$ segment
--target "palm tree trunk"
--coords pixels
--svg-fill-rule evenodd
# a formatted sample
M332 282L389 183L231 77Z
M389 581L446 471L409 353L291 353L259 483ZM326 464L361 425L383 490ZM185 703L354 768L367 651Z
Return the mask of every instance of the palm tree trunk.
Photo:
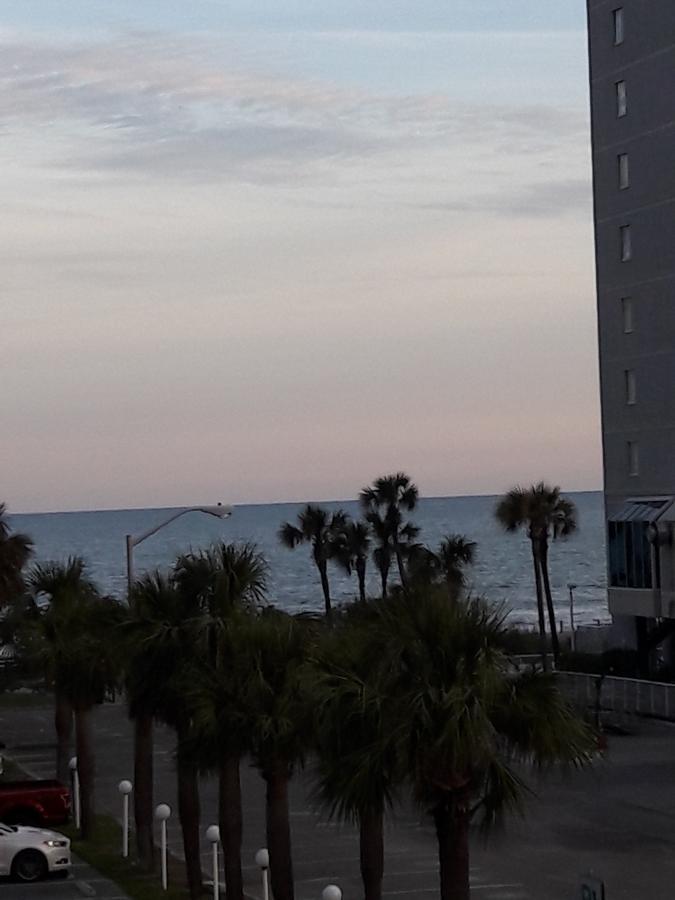
M542 665L544 672L548 671L548 659L546 635L546 625L544 611L544 607L539 550L536 539L531 539L537 604L538 619L540 643L540 652L542 660Z
M559 662L560 649L556 623L555 612L552 597L548 567L548 543L546 538L542 538L540 553L540 561L542 578L546 601L551 637L552 650L555 664L557 666Z
M230 753L221 760L219 775L219 820L221 841L223 850L226 892L227 900L243 900L243 880L241 862L242 830L242 802L240 776L240 757Z
M92 707L77 707L75 711L75 726L77 769L79 779L81 836L84 841L92 837L95 826L95 800L94 796L95 780L95 761L92 728Z
M134 810L137 850L141 864L151 870L153 863L154 851L153 828L153 782L154 778L153 763L153 716L143 713L134 718Z
M179 743L177 765L178 799L178 808L182 834L188 884L191 900L198 900L203 890L200 854L200 807L198 773L196 765L190 760L186 758L181 748L183 735L180 731L178 735Z
M399 542L395 542L394 548L401 584L404 589L407 588L407 575Z
M280 761L265 771L264 775L266 782L266 835L270 861L270 869L272 892L274 900L294 900L293 868L292 863L288 795L289 767L286 762Z
M469 799L467 790L454 793L436 807L433 813L438 843L440 872L440 900L470 900L469 839L469 822L470 818Z
M327 565L325 561L318 561L317 565L320 575L322 589L324 597L326 617L329 617L331 613L331 605L330 590L327 572Z
M367 811L362 814L360 821L360 864L361 874L364 890L365 900L381 900L384 865L383 818L382 812Z
M71 747L73 727L73 710L71 704L61 691L55 690L55 701L54 722L57 739L56 760L56 778L62 783L68 785L70 776L69 762L71 755Z
M366 562L365 558L357 558L356 563L356 568L359 587L360 602L365 603L366 601L366 590L365 586L366 568Z

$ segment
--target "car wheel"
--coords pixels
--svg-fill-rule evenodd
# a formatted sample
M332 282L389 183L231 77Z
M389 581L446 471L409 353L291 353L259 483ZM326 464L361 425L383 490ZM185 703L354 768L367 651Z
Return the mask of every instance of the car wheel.
M39 880L47 874L47 861L42 853L36 850L23 850L14 859L12 863L12 875L18 880L22 882L34 882Z

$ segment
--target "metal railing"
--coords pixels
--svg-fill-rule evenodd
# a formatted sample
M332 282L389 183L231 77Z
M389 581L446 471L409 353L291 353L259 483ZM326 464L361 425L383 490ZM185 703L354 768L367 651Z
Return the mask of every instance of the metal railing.
M558 671L556 675L561 688L574 704L585 707L596 707L599 693L599 705L602 710L629 716L646 716L675 721L675 684L648 681L636 679Z

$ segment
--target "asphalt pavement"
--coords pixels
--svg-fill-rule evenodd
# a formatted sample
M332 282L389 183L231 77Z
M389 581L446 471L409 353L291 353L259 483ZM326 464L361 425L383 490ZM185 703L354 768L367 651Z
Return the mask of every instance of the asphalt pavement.
M606 883L606 900L672 900L675 877L675 727L643 720L636 735L610 738L608 755L587 771L553 775L534 784L537 795L527 803L524 819L509 819L503 834L494 835L486 845L477 836L472 843L472 895L479 900L571 900L581 896L581 879L591 870ZM297 900L318 900L325 884L336 883L343 888L345 900L357 900L361 894L358 861L358 836L354 828L327 823L308 803L308 776L302 774L293 780L290 801ZM427 816L405 806L386 824L384 897L411 900L439 895L435 837ZM95 717L99 808L120 817L122 804L116 785L132 773L132 734L122 704L99 707ZM49 709L0 710L0 735L16 759L39 777L53 777L54 756L52 715ZM252 897L261 897L260 877L252 857L264 843L264 786L256 771L245 764L242 769L245 820L243 857L247 890ZM175 811L174 737L167 729L156 729L156 802L167 802ZM205 778L202 784L202 830L217 820L217 795L215 781ZM181 857L180 831L175 813L168 822L171 851ZM204 841L204 870L209 871L210 854Z
M4 900L81 900L94 897L98 900L129 900L128 895L121 891L117 885L101 876L98 872L74 856L71 873L67 879L53 877L38 883L25 885L14 883L7 879L0 879L0 897Z

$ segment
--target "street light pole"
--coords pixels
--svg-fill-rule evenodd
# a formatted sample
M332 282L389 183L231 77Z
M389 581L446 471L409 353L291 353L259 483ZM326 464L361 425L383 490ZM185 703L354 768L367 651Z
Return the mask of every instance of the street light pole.
M127 573L127 581L128 592L130 596L134 582L133 549L141 543L178 518L192 512L199 512L222 519L227 518L232 515L232 507L220 503L215 506L198 506L186 508L173 513L169 517L145 532L137 536L127 534L125 539L126 543Z

